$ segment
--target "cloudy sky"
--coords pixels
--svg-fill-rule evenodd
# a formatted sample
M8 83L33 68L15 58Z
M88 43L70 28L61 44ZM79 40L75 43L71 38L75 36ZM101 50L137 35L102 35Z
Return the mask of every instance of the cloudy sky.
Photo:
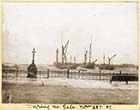
M70 40L68 47L68 61L70 60L70 56L75 56L77 62L84 62L84 54L86 50L89 50L89 43L92 42L92 60L98 59L98 63L103 63L103 54L110 57L115 53L118 55L114 58L112 63L120 64L125 63L137 64L138 58L137 59L138 51L138 38L137 4L134 2L109 3L79 2L70 2L66 3L62 2L59 3L55 2L37 2L31 3L21 2L13 3L15 2L8 3L4 2L3 5L3 39L2 37L3 45L3 62L15 63L20 64L27 64L31 63L32 55L32 49L34 48L36 49L35 62L38 64L49 64L55 62L55 54L56 48L59 48L61 56L61 34L63 31L63 44L65 44L67 40Z

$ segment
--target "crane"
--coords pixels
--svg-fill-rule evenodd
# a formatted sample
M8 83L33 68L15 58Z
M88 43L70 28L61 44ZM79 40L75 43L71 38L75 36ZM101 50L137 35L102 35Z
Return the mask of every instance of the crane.
M90 42L89 51L89 63L91 63L91 52L92 44Z
M89 52L89 63L91 63L91 58L92 54L91 56L92 52L91 53L92 45L92 33L91 35L90 41Z
M76 57L74 57L74 65L76 62Z
M58 64L59 60L59 49L57 47L56 52L56 66Z
M67 56L66 55L68 47L69 41L69 39L65 45L64 47L62 44L62 64L64 64L64 60L66 64L67 62Z
M97 60L96 58L93 62L93 63L97 62Z
M103 63L105 66L105 53L103 56Z
M110 67L110 64L111 60L118 54L114 54L112 57L108 57L108 63Z
M87 59L87 55L88 51L86 51L84 55L84 59L85 61L84 62L86 66Z

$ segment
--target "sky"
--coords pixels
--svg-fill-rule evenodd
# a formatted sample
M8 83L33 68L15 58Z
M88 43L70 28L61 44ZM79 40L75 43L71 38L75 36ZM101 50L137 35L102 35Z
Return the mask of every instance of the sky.
M103 63L103 55L105 54L107 64L107 57L111 57L114 53L118 55L114 58L111 63L116 64L122 64L126 63L133 64L138 64L138 36L137 3L135 2L110 2L106 3L100 2L58 2L32 2L28 3L24 2L3 2L3 30L2 45L3 62L13 63L18 64L30 64L32 60L32 49L36 48L35 61L36 64L51 64L55 61L56 53L56 49L59 48L59 61L61 61L61 55L62 35L63 32L63 44L64 46L68 39L69 41L67 56L68 61L70 61L70 57L76 57L76 62L84 62L84 54L87 49L89 52L89 46L92 42L92 61L98 59L97 63Z

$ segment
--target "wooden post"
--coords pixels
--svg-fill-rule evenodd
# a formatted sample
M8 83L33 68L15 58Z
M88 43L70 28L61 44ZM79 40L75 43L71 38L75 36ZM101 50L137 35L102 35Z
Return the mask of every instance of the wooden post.
M108 80L110 80L110 73L108 73Z
M8 74L7 69L6 71L6 80L8 76Z
M121 70L120 72L120 76L122 74Z
M67 79L69 79L69 69L67 69Z
M121 70L120 72L120 76L122 74ZM128 84L128 82L125 83ZM120 80L120 82L121 82L121 81Z
M89 79L90 81L91 74L90 72L89 75Z
M18 66L15 68L17 69L16 73L16 77L18 77Z
M78 77L80 80L80 70L78 70Z
M80 79L80 73L78 73L78 79Z
M128 84L128 81L126 81L126 84Z
M47 78L49 78L49 69L47 69Z
M99 80L101 80L101 70L99 70Z
M93 81L94 75L93 77L94 73L93 72L91 77Z

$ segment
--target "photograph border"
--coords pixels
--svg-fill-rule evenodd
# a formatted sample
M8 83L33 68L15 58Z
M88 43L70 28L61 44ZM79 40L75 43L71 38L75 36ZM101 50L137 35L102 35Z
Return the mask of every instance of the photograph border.
M140 39L140 0L0 0L0 23L1 27L0 34L0 48L1 46L0 53L0 64L1 62L0 70L1 68L0 75L0 82L1 80L0 89L1 87L0 94L0 110L140 110L140 87L139 87L138 92L138 104L136 105L124 105L114 104L116 105L108 104L30 104L26 103L18 104L3 104L2 101L2 24L3 20L2 11L2 3L5 2L137 2L138 4L137 10L138 20L138 67L140 64L140 59L139 55L140 49L140 43L139 45ZM89 107L88 109L88 107L84 109L80 109L79 106L80 105L87 105L98 106L98 107L94 109ZM65 109L64 106L66 105L70 106L74 106L73 108ZM140 75L140 70L138 70L138 75ZM140 79L139 81L139 86L140 86Z

